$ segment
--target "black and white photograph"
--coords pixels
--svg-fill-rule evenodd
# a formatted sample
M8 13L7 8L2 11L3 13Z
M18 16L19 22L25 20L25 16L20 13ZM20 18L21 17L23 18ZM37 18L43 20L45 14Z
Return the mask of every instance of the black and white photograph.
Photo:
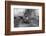
M14 27L39 27L39 9L34 9L22 8L14 8Z
M24 31L28 30L41 30L42 28L41 29L42 25L41 27L42 23L42 7L36 6L28 6L16 5L11 5L11 31L22 31L26 30ZM36 29L34 29L34 28L35 28Z

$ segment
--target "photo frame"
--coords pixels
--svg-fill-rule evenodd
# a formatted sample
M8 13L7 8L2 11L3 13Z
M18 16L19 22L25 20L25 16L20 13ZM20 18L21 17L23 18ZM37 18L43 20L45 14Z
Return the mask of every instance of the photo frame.
M45 8L44 3L40 3L32 2L25 2L13 1L5 1L5 34L8 35L12 35L25 34L29 34L40 33L44 33L45 31Z

